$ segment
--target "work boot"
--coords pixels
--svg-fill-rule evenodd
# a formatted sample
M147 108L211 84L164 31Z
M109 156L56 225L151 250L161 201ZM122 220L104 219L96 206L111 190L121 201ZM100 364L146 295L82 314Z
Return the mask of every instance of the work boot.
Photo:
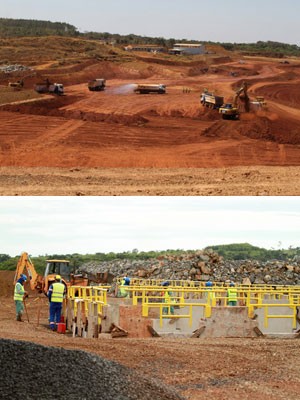
M21 314L18 314L16 319L17 321L22 322Z

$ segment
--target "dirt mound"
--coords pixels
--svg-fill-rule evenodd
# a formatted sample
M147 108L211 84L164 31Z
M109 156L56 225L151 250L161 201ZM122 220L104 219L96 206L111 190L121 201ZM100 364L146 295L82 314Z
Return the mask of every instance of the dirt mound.
M43 101L39 101L38 104L28 103L2 106L1 109L5 111L16 112L22 114L41 115L55 117L62 117L62 118L94 122L98 122L119 123L123 125L142 125L146 123L147 119L139 115L132 114L112 113L91 112L76 110L61 109L61 107L72 103L76 100L70 96L69 98L60 97L62 98L48 99Z
M225 138L237 138L243 136L253 139L260 140L265 140L285 144L297 145L300 144L300 123L297 123L282 119L274 118L273 114L268 115L268 114L261 112L259 117L256 113L242 114L240 121L219 121L203 131L202 135L206 137Z
M130 369L115 362L106 360L100 356L95 355L79 350L66 350L62 348L48 347L26 342L4 339L0 339L1 353L1 397L9 399L19 398L31 400L73 399L108 400L114 399L131 400L142 398L146 400L177 400L184 399L173 390L156 380L139 375ZM29 379L30 381L30 390L25 391Z
M0 297L12 297L13 295L14 290L14 286L13 282L15 274L15 271L0 271Z
M300 82L294 82L292 83L279 83L267 85L261 87L256 91L258 95L263 96L268 99L273 100L279 103L287 105L291 107L298 108L300 107Z

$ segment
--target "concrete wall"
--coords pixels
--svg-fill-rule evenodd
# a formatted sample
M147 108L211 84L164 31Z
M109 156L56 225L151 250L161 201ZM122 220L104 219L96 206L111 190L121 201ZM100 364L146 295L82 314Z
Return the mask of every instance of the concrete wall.
M203 327L200 338L219 337L258 337L254 329L257 328L264 334L277 336L283 335L292 336L295 332L292 323L292 318L273 318L268 320L268 326L265 326L265 310L263 307L254 309L255 319L248 318L248 307L212 307L211 312L211 317L205 318L205 309L202 305L196 306L192 306L192 321L188 318L163 318L161 327L159 316L159 308L154 308L149 310L149 317L142 317L142 305L133 306L131 299L117 299L113 298L109 300L110 304L104 307L104 317L102 321L102 333L106 333L110 331L111 324L113 323L128 331L128 337L151 337L148 326L152 327L160 336L191 337L195 331ZM268 310L269 314L292 316L293 310L286 306L280 307L273 307ZM181 308L175 308L175 314L188 316L190 308L189 305ZM286 304L287 299L270 299L263 300L265 304ZM299 328L298 322L296 329Z
M272 306L267 309L264 307L260 308L256 308L254 312L257 316L256 319L258 322L259 328L265 335L272 334L291 334L295 332L299 327L299 323L296 324L296 328L293 328L293 320L292 316L294 311L287 305L285 306ZM268 298L263 300L262 304L287 304L288 302L287 296L280 299ZM266 326L265 320L266 312L269 315L275 315L290 316L290 318L268 318Z

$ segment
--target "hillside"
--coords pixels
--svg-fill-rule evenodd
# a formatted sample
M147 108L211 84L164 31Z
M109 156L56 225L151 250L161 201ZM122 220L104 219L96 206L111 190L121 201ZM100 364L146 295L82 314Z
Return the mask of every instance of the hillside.
M0 18L0 38L33 37L53 36L76 37L80 37L87 40L100 40L109 43L113 43L120 47L129 44L146 44L162 46L170 49L176 42L187 42L187 39L177 38L151 37L133 34L123 35L117 33L99 32L79 32L77 28L69 23L22 19L16 19ZM262 55L272 57L300 56L300 46L271 41L259 41L255 43L227 43L206 41L204 36L201 40L188 40L192 43L204 43L211 52L216 48L229 51L239 52L246 55Z

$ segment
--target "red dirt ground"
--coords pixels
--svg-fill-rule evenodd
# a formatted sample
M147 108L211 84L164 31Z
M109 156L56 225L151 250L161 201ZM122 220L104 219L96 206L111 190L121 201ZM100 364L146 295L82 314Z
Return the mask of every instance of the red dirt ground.
M28 322L25 314L23 323L15 321L14 303L12 297L14 272L8 271L0 271L0 337L9 339L22 340L69 349L78 349L97 354L107 359L115 361L138 371L146 376L156 378L173 387L188 400L205 400L209 398L218 400L237 399L274 400L285 399L294 400L299 399L300 381L299 371L300 365L298 353L299 344L298 339L267 339L263 338L249 339L234 338L200 339L180 339L162 338L140 339L121 338L109 339L104 338L94 339L74 338L69 334L63 335L51 332L47 328L48 306L46 297L39 301L32 292L27 300ZM37 326L37 314L41 304L40 322Z
M262 166L267 167L270 178L261 191L270 194L286 193L286 185L278 189L276 185L278 176L283 178L285 167L297 167L290 180L297 180L300 163L300 115L299 111L300 61L294 61L287 65L280 64L278 60L246 59L242 63L225 57L215 62L215 66L210 65L207 72L203 73L203 64L158 61L150 58L119 64L108 62L93 63L89 62L54 70L39 68L39 74L47 74L53 79L66 83L66 95L61 97L44 96L38 101L0 106L0 167L9 167L12 174L18 175L17 167L41 167L53 168L51 175L59 168L65 168L66 174L70 168L91 169L102 168L112 176L111 169L119 169L124 179L124 189L120 183L118 194L126 193L128 171L134 171L139 180L144 177L143 168L157 172L161 169L168 169L170 176L176 179L178 168L186 176L190 175L190 169L206 169L212 173L204 184L209 185L214 178L214 169L226 169L227 173L234 168L255 167L259 170ZM217 111L205 109L199 103L200 93L205 87L225 97L226 101L232 100L234 88L238 88L244 79L250 84L249 94L252 101L256 95L263 95L267 101L267 109L258 111L254 109L248 114L242 113L240 121L223 121ZM133 93L132 84L142 82L161 82L167 85L167 95L139 95ZM88 92L86 81L92 76L108 76L107 89L103 92ZM33 192L43 194L47 186L47 176L45 182L31 188ZM227 181L222 194L232 194L233 189ZM288 190L288 194L299 195L299 189L293 185ZM103 195L105 191L100 184L92 194ZM245 194L245 188L234 188L234 194ZM258 194L262 188L256 186L250 194ZM162 194L170 194L167 181ZM190 93L183 93L183 87L191 88ZM238 77L230 76L231 71L238 72ZM10 194L25 194L15 189ZM30 78L26 85L31 85L34 78ZM279 172L272 167L284 167ZM62 187L55 194L63 194ZM185 189L176 194L187 194ZM150 183L155 178L150 174ZM203 186L199 193L206 192ZM83 186L82 193L88 192ZM30 179L30 175L25 175L25 179ZM151 194L161 190L156 188Z

